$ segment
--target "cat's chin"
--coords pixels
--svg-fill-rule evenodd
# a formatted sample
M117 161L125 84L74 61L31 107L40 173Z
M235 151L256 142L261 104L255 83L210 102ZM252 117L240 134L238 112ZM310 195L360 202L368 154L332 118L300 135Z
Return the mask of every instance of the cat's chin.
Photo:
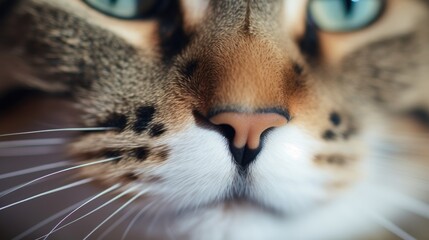
M343 199L338 201L334 201L329 204L309 209L302 209L302 213L290 214L260 204L256 202L243 199L233 199L228 201L218 202L209 205L203 206L193 211L183 212L175 221L174 230L184 235L184 239L201 239L200 236L208 236L203 239L240 239L253 240L271 239L275 240L292 239L310 240L315 239L347 239L351 236L360 236L372 231L376 225L371 220L366 213L361 211L358 201L347 199ZM379 211L386 213L387 209L381 210Z
M200 239L201 233L208 237L204 239L253 239L257 240L264 239L315 239L323 225L331 227L336 220L334 216L329 218L325 216L319 216L317 208L300 214L294 214L290 215L277 209L263 205L252 200L240 199L230 199L201 207L193 211L183 212L178 219L174 228L178 232L185 234L184 239ZM220 237L220 233L225 234ZM305 231L311 231L310 233Z
M294 216L286 212L281 209L278 209L272 206L265 204L260 201L246 197L233 197L220 200L213 201L208 203L195 206L188 207L180 210L178 214L184 216L188 214L203 214L214 210L224 212L257 212L261 214L275 218L288 218Z

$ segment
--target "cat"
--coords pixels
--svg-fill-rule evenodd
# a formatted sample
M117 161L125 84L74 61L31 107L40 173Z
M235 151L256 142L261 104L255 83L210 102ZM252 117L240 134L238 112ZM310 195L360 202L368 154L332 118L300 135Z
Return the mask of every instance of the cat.
M36 129L45 132L76 132L71 141L63 143L72 165L41 165L48 173L11 186L0 194L0 216L5 238L87 239L98 236L107 239L327 239L408 239L425 238L429 208L426 203L429 157L427 148L429 128L428 66L429 54L429 0L180 0L115 0L34 0L16 1L2 0L0 4L0 94L6 97L16 89L36 89L39 96L53 96L74 110L63 115L76 120L74 128ZM37 209L20 213L21 206L32 202L18 202L29 196L47 199L46 208L55 208L59 215L55 219L46 213L32 223L43 222L39 230L25 223L36 215ZM61 226L86 214L80 210L110 209L106 216L83 218L66 228ZM81 200L62 212L55 205L73 196ZM30 136L36 132L6 134L7 128L2 128L3 145L10 136ZM7 197L26 190L30 194L12 202ZM53 185L51 189L27 190L41 182ZM48 116L64 110L58 107L43 110ZM52 189L63 195L38 196ZM71 189L88 185L87 190L75 191ZM1 212L12 211L12 220ZM14 161L5 159L7 166L14 166ZM9 179L6 171L0 178Z

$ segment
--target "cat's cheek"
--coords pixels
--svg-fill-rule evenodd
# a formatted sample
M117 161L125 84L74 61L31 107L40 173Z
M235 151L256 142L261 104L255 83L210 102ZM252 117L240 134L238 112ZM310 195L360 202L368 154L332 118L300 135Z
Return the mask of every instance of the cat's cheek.
M280 211L289 215L298 215L324 205L335 200L361 181L365 175L365 162L363 158L366 147L361 142L358 138L340 143L331 144L309 135L305 129L301 127L290 125L271 132L265 140L265 147L250 170L254 185L252 189L254 197Z
M154 191L163 196L163 198L170 199L172 195L178 206L185 207L194 206L200 204L208 204L215 200L223 198L233 181L236 171L236 167L229 152L227 141L223 136L214 131L201 128L194 125L189 125L179 132L170 137L166 137L162 143L170 147L170 158L161 165L150 170L152 174L161 177L163 180Z
M227 140L215 131L205 129L189 124L182 132L175 133L174 137L167 137L161 142L170 148L169 158L158 166L154 166L149 169L141 169L142 176L147 172L163 180L154 184L153 194L159 196L159 201L178 209L183 208L211 206L215 204L220 204L231 195L238 182L246 184L247 197L260 204L289 216L298 215L319 207L334 199L361 179L360 154L363 149L350 147L347 142L337 147L330 148L327 143L309 134L301 127L291 125L271 131L264 140L264 147L257 159L249 167L247 178L241 179L238 169L229 152ZM357 139L349 143L353 144L360 141ZM316 156L322 158L316 161Z
M325 173L314 166L313 161L313 156L321 144L315 139L299 127L290 125L271 132L265 140L265 147L255 162L250 171L251 175L254 180L253 195L261 201L288 215L295 215L311 209L328 198L325 190L323 186L329 178Z

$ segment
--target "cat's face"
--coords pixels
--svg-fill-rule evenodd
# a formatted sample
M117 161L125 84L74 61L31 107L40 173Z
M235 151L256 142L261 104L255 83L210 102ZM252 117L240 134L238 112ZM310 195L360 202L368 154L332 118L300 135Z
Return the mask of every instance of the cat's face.
M125 191L132 186L131 197L140 194L136 202L152 206L148 211L176 219L175 224L203 216L209 222L219 216L255 214L259 218L276 219L288 226L303 219L318 222L327 217L323 211L348 197L359 202L357 189L374 186L375 179L388 175L378 168L386 148L395 149L402 146L384 143L387 133L396 127L391 118L414 107L426 107L429 102L423 94L418 94L425 86L424 73L427 66L427 2L419 0L402 0L372 1L381 4L361 13L376 12L366 25L350 27L339 25L325 30L316 10L310 7L317 1L297 0L256 1L208 0L193 1L189 0L171 1L162 9L137 19L121 19L103 14L101 10L115 16L114 6L102 1L56 0L28 0L20 2L5 21L5 43L19 63L25 58L23 75L31 75L33 80L25 83L50 91L71 92L81 113L79 117L82 127L112 127L108 131L85 133L69 145L70 152L76 160L92 162L105 159L110 160L80 168L79 176L92 178L104 187L121 184L120 190ZM337 215L340 210L333 210L327 214ZM357 9L354 1L344 1ZM309 25L310 12L314 22ZM201 225L210 224L200 219Z

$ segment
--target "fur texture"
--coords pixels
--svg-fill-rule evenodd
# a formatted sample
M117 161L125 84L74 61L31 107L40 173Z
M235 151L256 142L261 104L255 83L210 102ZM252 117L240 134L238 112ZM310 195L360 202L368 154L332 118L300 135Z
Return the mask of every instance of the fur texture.
M190 0L175 1L164 13L152 18L128 22L104 16L77 0L25 0L15 4L2 19L0 38L0 74L3 90L24 86L71 96L71 102L79 111L79 124L85 127L113 127L112 131L81 134L67 147L74 160L88 162L111 157L119 157L117 161L85 167L78 172L78 176L95 178L100 186L107 187L117 183L122 183L121 192L132 186L137 186L131 197L143 190L147 191L135 206L149 206L141 221L155 226L134 228L134 235L142 238L205 239L340 239L365 237L377 228L371 221L381 215L387 218L402 216L398 203L402 199L425 197L413 184L391 184L396 178L395 171L415 165L427 167L429 154L423 148L413 149L425 145L429 123L423 116L429 109L427 72L429 59L428 3L422 0L388 0L385 11L378 21L367 28L355 32L340 34L321 32L316 29L305 29L305 6L291 4L293 0L241 1L231 0L205 1L194 5ZM273 129L264 135L262 150L244 174L234 162L222 130L208 121L208 116L220 108L249 113L275 108L289 113L291 118L285 126ZM317 38L308 44L308 31L313 31ZM289 19L288 11L297 12L296 19ZM395 136L407 136L409 140L401 141ZM205 14L193 14L193 8L198 9Z

